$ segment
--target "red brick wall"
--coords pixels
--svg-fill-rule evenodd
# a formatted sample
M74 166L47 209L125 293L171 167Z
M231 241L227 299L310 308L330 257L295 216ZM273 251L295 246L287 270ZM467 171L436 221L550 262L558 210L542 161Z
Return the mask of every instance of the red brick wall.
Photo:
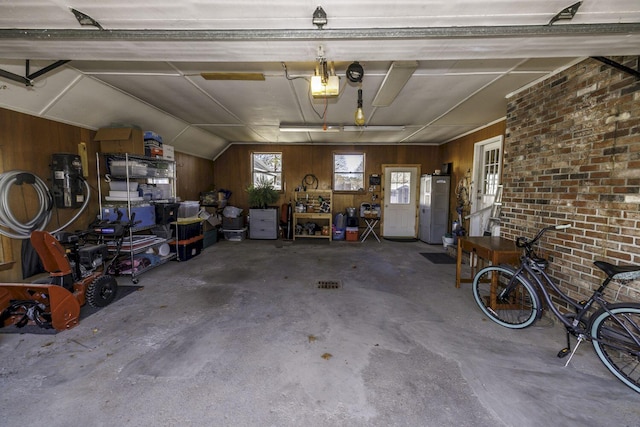
M515 95L508 102L503 175L504 188L501 231L503 236L512 239L522 235L532 237L539 228L550 225L570 223L572 228L564 231L548 233L541 243L541 252L552 260L550 272L571 295L578 298L590 295L604 275L592 265L594 260L607 260L615 264L622 263L640 264L640 80L629 74L592 59L588 59ZM609 298L640 301L640 280L619 285L612 284ZM638 70L638 57L618 57L611 59Z

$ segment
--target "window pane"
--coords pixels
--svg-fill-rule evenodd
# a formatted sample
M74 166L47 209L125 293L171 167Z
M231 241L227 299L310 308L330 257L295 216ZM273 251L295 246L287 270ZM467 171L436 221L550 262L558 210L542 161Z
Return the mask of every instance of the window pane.
M499 172L500 148L491 150L485 152L485 164L482 177L483 181L482 190L487 195L496 193L499 179Z
M335 163L335 172L364 172L364 156L361 154L336 154L334 159Z
M411 195L411 172L391 172L390 179L391 192L390 199L390 204L409 204Z
M261 183L268 182L272 184L274 189L279 191L282 190L282 153L253 153L252 159L253 171L253 184L258 185Z
M334 191L357 191L364 188L364 172L365 168L364 161L364 154L334 154Z

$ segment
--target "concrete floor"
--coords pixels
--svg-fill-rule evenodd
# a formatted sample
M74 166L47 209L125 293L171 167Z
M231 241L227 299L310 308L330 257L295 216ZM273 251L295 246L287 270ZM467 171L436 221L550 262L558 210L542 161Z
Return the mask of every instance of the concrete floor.
M562 328L547 320L524 331L510 331L485 319L473 301L469 283L455 290L455 264L431 264L419 252L443 252L442 246L370 240L364 243L255 241L218 242L190 261L169 263L140 277L143 288L82 320L76 328L53 335L0 334L1 368L0 425L61 426L578 426L636 426L640 424L640 396L609 374L587 343L580 348L568 368L555 355L565 342ZM342 289L317 289L320 280L341 282ZM120 286L131 285L128 278L119 278Z

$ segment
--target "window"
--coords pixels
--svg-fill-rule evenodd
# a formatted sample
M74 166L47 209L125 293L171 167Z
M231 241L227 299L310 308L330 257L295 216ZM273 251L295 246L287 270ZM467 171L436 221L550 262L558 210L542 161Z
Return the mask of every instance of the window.
M282 153L271 153L257 152L252 154L252 179L253 185L258 185L259 183L270 182L275 190L282 191Z
M497 148L485 150L485 154L483 171L483 188L484 194L496 194L499 182L500 166L500 149L498 146Z
M391 172L390 179L390 204L410 204L411 172Z
M364 181L365 161L364 154L340 154L334 153L334 178L333 176L334 191L356 191L364 189Z

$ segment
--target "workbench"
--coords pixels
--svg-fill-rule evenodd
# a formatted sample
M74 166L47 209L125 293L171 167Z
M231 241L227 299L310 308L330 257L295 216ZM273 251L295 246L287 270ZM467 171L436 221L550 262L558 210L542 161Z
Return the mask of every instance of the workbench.
M456 288L460 288L460 283L471 283L476 273L485 266L485 261L489 261L493 265L497 265L503 263L517 265L520 263L521 250L517 248L514 241L500 237L488 236L466 237L458 237L457 255L456 276ZM469 252L470 256L471 274L469 278L461 278L461 267L463 252Z

